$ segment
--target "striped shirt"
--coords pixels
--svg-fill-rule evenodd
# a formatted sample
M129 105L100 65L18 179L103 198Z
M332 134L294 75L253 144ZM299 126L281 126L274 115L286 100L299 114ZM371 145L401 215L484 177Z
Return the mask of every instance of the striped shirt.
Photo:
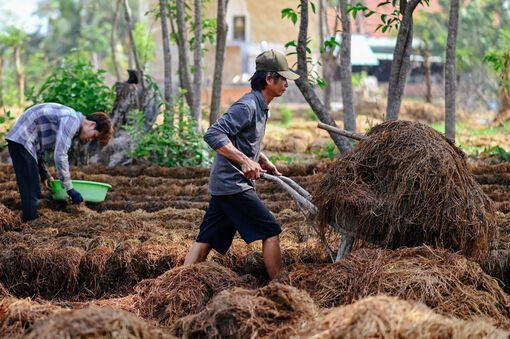
M23 145L27 150L36 160L42 156L44 152L54 150L54 159L56 168L63 188L69 190L72 186L67 153L71 145L73 137L79 132L83 116L81 113L63 105L54 103L42 103L34 106L25 111L16 122L6 137L6 140L12 141Z

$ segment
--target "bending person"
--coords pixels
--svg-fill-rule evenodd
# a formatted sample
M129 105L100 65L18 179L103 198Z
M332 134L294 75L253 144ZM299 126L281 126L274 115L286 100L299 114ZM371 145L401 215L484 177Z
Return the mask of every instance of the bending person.
M97 139L103 147L107 144L113 133L111 121L105 113L99 112L84 116L83 114L63 105L54 103L46 103L33 106L24 112L16 122L6 137L9 152L15 172L22 203L23 221L29 221L38 218L37 208L41 197L41 187L38 178L49 189L48 182L54 180L50 174L44 161L44 152L54 150L54 158L57 171L61 184L71 198L73 203L79 203L83 201L81 194L75 190L72 186L67 153L74 137L79 137L82 141L89 142Z

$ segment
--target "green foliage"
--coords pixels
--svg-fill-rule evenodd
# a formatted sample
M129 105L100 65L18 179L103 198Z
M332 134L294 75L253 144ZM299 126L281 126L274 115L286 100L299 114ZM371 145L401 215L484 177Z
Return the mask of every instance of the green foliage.
M306 120L313 121L318 121L318 118L314 111L310 108L308 109L307 109L305 113L306 119Z
M281 17L282 19L287 18L289 18L295 26L295 23L296 25L298 19L298 15L294 9L290 8L284 8L281 12Z
M316 61L311 57L306 57L307 65L310 65L311 71L309 72L308 83L313 87L317 84L320 88L324 88L326 84L322 77L319 74L317 70L321 65L320 61ZM286 8L281 11L282 15L282 19L285 18L289 18L293 23L295 25L300 14L300 12L293 9L289 8ZM306 53L311 54L311 49L310 47L312 40L311 38L307 38L305 45ZM297 48L297 40L293 40L285 43L285 48L294 47L292 48ZM287 53L287 56L293 55L297 54L297 51ZM313 11L315 14L315 5L311 2L310 3ZM329 40L328 39L327 44L335 44ZM297 62L292 65L292 68L296 66ZM301 7L301 5L297 5L297 10Z
M131 156L157 165L174 167L181 166L196 166L209 167L212 161L214 153L202 139L202 134L196 130L197 122L192 118L191 109L183 104L182 92L179 98L174 98L174 102L178 111L178 116L185 118L180 120L176 125L154 123L149 131L144 128L145 122L145 117L143 112L135 111L130 114L129 120L129 124L123 126L131 135L136 148L131 152ZM172 117L169 116L170 112L163 112L163 121L170 121Z
M139 54L140 61L142 69L146 70L147 63L154 62L155 58L156 43L146 23L141 22L137 22L133 33L136 47Z
M19 28L16 27L11 25L6 28L3 34L0 35L0 44L4 44L8 46L18 46L22 45L24 41L28 40L28 35Z
M15 119L12 115L11 117L11 112L4 109L4 113L0 115L0 151L3 150L4 144L4 139L6 135L7 135L13 124Z
M497 158L501 160L501 162L510 162L510 152L508 152L504 149L498 145L489 148L487 147L486 146L480 155L485 158Z
M336 39L336 35L332 35L330 38L325 40L324 42L324 46L321 46L320 51L321 54L329 50L332 50L338 47L339 48L341 48L341 43Z
M506 93L510 94L510 32L505 31L501 31L501 41L502 47L499 49L491 48L482 61L486 62L492 66L492 68L496 73L498 75L500 87L505 89Z
M323 149L312 150L314 151L311 152L314 153L317 160L319 160L327 158L331 160L333 160L340 155L340 152L336 146L333 142L329 142L327 146Z
M202 0L202 15L201 19L202 25L202 44L207 42L212 45L215 42L217 26L217 18L206 18L204 9L210 4L210 0ZM195 24L193 20L192 9L189 5L185 3L185 14L184 18L186 23L189 23L191 37L188 42L191 52L194 48L194 30ZM167 16L175 22L177 18L176 0L170 0L167 4ZM160 19L159 5L149 12L155 13L155 20ZM171 43L176 44L178 31L174 33L176 34L170 33ZM206 48L202 48L202 58L207 50ZM193 67L191 67L192 71Z
M269 160L273 163L282 162L286 162L284 163L290 164L294 163L298 161L298 158L295 156L291 156L282 154L279 154L275 155L269 156Z
M286 127L290 125L292 121L292 118L293 114L291 109L287 106L281 106L279 109L279 111L281 115L281 121L282 125Z
M104 70L95 71L92 65L88 60L87 56L83 54L77 54L63 59L59 66L54 67L50 74L37 92L32 87L27 93L27 98L35 104L47 102L53 102L63 104L72 108L84 114L89 114L98 111L103 111L107 112L111 111L113 105L114 95L113 91L104 84Z
M352 75L352 83L353 87L357 87L361 85L364 80L368 77L368 75L366 71L362 71L360 72L353 72Z
M361 2L356 3L355 5L347 4L348 10L347 8L346 14L351 13L351 14L355 20L358 12L362 12L365 17L369 17L375 14L379 14L382 23L378 25L375 31L381 30L384 34L386 31L390 32L394 28L398 31L401 20L402 13L405 11L406 2L404 1L390 0L392 1L381 1L376 7L378 8L383 6L390 5L394 7L393 11L389 14L385 13L378 13L373 10L371 10L367 7ZM429 0L423 0L422 3L429 6ZM403 5L403 8L397 7L397 1L399 5Z

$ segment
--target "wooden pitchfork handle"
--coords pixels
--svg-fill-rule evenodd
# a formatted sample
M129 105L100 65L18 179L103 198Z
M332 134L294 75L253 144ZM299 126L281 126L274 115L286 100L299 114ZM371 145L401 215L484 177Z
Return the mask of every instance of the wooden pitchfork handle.
M317 215L318 211L317 207L311 202L312 198L311 194L304 189L291 179L284 176L278 176L268 173L260 173L260 178L275 182L287 192L292 198L305 217L308 223L317 234L325 246L332 262L335 262L335 255L323 234L319 230L310 216L311 215L315 217Z
M320 122L319 122L317 127L346 137L360 141L366 138L366 136L348 131L341 129L337 127L333 126Z

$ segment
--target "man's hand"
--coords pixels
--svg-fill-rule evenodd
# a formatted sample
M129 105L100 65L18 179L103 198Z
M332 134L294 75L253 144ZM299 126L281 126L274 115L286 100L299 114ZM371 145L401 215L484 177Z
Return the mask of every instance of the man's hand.
M282 175L278 170L276 166L263 154L261 153L259 160L259 163L262 169L267 170L267 172L274 174L279 176Z
M249 179L253 179L255 180L260 178L260 172L266 172L266 170L262 169L259 163L256 162L248 158L246 158L246 160L241 164L241 168L245 177Z
M43 186L47 189L51 191L52 191L51 187L49 186L49 182L52 181L54 181L54 178L52 177L49 178L43 181Z
M67 193L71 198L73 204L78 204L82 202L83 202L83 198L81 194L73 188L73 189L68 190Z

